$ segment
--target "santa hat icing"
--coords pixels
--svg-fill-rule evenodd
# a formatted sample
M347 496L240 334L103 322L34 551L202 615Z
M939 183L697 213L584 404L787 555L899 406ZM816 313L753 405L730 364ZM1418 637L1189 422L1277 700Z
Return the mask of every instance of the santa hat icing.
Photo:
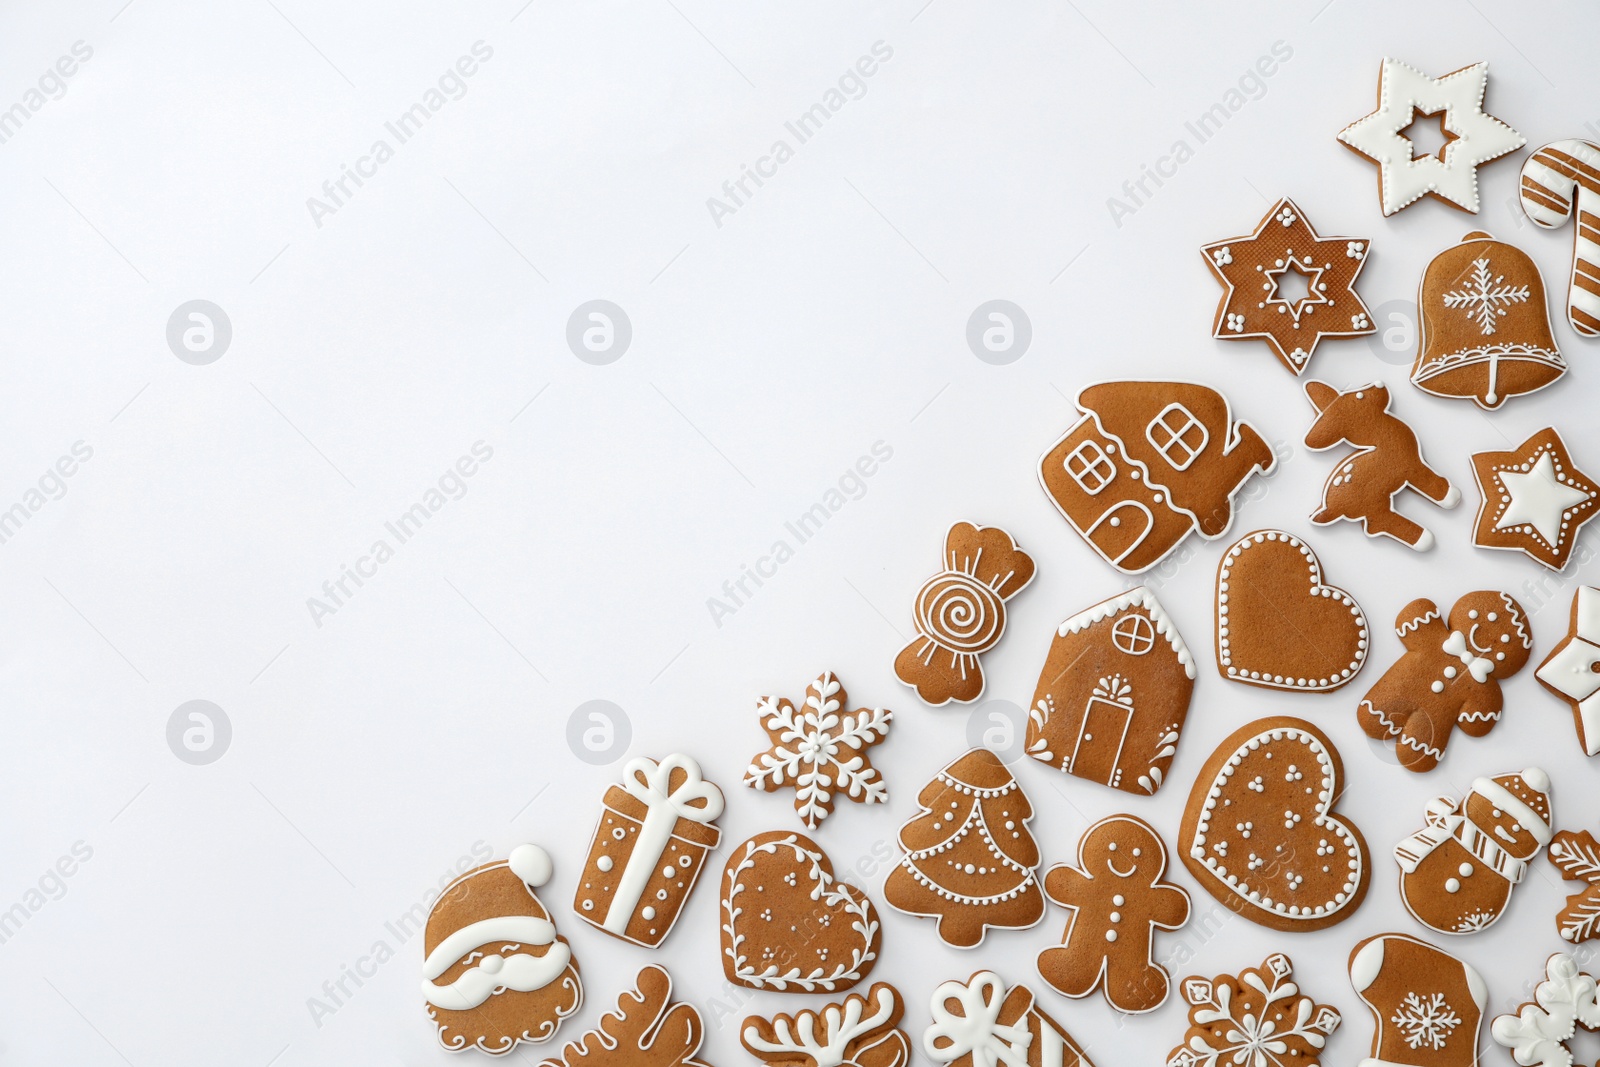
M1550 781L1546 772L1537 767L1525 769L1519 774L1498 775L1492 778L1477 778L1472 785L1473 791L1487 798L1497 807L1509 813L1542 844L1548 844L1552 836L1551 820Z

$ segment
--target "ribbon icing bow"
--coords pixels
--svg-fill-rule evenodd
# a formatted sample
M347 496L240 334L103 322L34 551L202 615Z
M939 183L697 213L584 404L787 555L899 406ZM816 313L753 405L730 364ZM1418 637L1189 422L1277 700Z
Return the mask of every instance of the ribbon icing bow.
M643 757L633 759L625 767L622 786L630 794L653 810L664 807L671 810L675 816L704 824L712 822L722 814L724 807L723 794L717 786L704 780L699 765L689 756L673 753L659 762ZM682 772L683 778L675 788L670 785L674 772Z
M1482 683L1486 681L1494 668L1494 661L1478 656L1468 645L1466 635L1458 630L1453 630L1441 646L1444 652L1459 658L1475 681Z
M932 1002L933 1024L924 1032L923 1050L938 1063L949 1063L969 1053L973 1067L1028 1067L1027 1053L1033 1037L1026 1026L1000 1024L999 1017L1006 1001L1004 981L994 972L985 971L977 974L967 983L952 981L939 985ZM946 1002L954 1000L960 1005L958 1011L950 1012Z

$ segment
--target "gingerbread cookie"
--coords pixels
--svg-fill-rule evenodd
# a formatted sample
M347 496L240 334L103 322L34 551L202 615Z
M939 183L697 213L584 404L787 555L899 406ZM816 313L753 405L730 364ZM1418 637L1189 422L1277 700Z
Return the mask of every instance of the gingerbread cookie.
M1376 1026L1370 1058L1361 1061L1364 1067L1479 1067L1479 1035L1488 994L1484 980L1473 967L1441 950L1409 935L1390 933L1367 938L1356 945L1349 958L1349 976L1356 993L1373 1014Z
M1536 677L1544 687L1568 703L1571 709L1580 744L1586 755L1600 754L1600 589L1585 586L1578 589L1574 596L1569 621L1569 632L1537 669Z
M1363 665L1368 651L1368 627L1362 609L1345 590L1323 583L1320 561L1304 541L1283 531L1261 530L1245 535L1221 556L1216 583L1216 649L1218 668L1223 677L1254 686L1306 692L1328 692L1348 684Z
M980 698L985 685L979 656L995 646L1003 635L1006 619L1006 602L1029 584L1034 576L1034 562L1004 529L957 522L945 536L943 569L922 585L914 605L914 619L918 637L901 651L895 661L896 676L928 703L937 707L953 700L967 704Z
M1576 467L1559 433L1551 426L1531 436L1513 451L1474 453L1472 461L1482 501L1477 516L1474 543L1483 548L1520 551L1547 568L1558 571L1566 568L1582 528L1600 509L1600 491L1595 480Z
M1461 493L1424 461L1416 435L1406 423L1390 413L1391 396L1381 381L1341 392L1320 381L1308 381L1304 389L1318 415L1303 441L1308 448L1318 452L1346 442L1358 449L1335 467L1324 483L1321 505L1310 521L1320 526L1343 520L1360 522L1368 537L1387 536L1421 552L1434 546L1434 534L1394 510L1394 497L1408 487L1444 509L1458 505Z
M564 1048L561 1057L544 1061L539 1067L709 1067L695 1057L703 1040L704 1025L698 1010L690 1004L672 1001L672 979L664 968L652 965L639 971L634 990L620 995L616 1009L602 1016L598 1026Z
M1163 784L1183 730L1194 685L1195 669L1190 651L1152 592L1140 587L1103 601L1069 618L1059 626L1038 682L1028 722L1025 749L1031 757L1069 774L1140 795L1154 794Z
M1209 269L1226 290L1214 316L1213 337L1226 340L1263 339L1285 368L1297 375L1302 374L1321 339L1361 336L1375 332L1368 310L1353 287L1371 246L1369 238L1321 237L1294 201L1284 198L1275 203L1252 233L1208 244L1202 251Z
M762 725L769 737L770 748L758 756L746 772L745 784L769 793L789 785L795 792L794 806L807 828L815 829L832 810L836 791L859 803L881 803L888 799L887 787L878 771L871 765L869 749L885 739L894 713L881 707L845 712L848 696L835 675L826 672L808 686L801 710L786 698L762 697L757 706Z
M453 1052L472 1047L492 1055L506 1054L520 1042L538 1043L551 1038L563 1019L577 1011L582 1002L582 983L568 941L557 934L550 915L534 891L548 882L551 872L550 856L538 845L524 844L512 849L508 858L469 870L446 886L434 903L424 927L424 960L421 987L442 1046Z
M989 928L1026 929L1039 923L1046 907L1035 873L1040 861L1038 846L1027 826L1034 810L1019 784L995 754L986 749L973 749L944 768L917 795L922 811L901 827L898 840L906 855L886 878L884 890L886 902L901 912L938 919L938 934L944 942L961 949L979 945Z
M1492 410L1512 396L1535 392L1557 381L1568 369L1551 332L1542 276L1533 260L1520 250L1481 231L1471 231L1460 242L1432 259L1422 278L1418 299L1420 314L1419 349L1411 377L1417 387L1436 396L1471 399L1483 408Z
M1488 74L1488 63L1481 62L1433 79L1407 65L1386 57L1381 63L1377 110L1343 129L1337 139L1347 147L1378 165L1381 212L1386 216L1392 215L1427 195L1469 213L1478 213L1480 204L1476 167L1516 150L1526 143L1521 135L1483 110ZM1415 143L1403 133L1416 121L1436 116L1448 142L1434 155L1417 156Z
M991 971L978 971L966 982L948 981L935 988L930 1007L933 1021L923 1035L922 1049L934 1063L954 1067L1094 1067L1076 1040L1038 1005L1031 990L1021 984L1007 988L1000 976Z
M1600 1004L1597 1000L1597 983L1594 977L1581 971L1573 956L1558 952L1547 959L1544 979L1534 990L1534 1001L1522 1004L1516 1013L1497 1016L1491 1024L1491 1034L1497 1044L1509 1049L1516 1064L1542 1067L1570 1067L1574 1059L1569 1044L1579 1025L1589 1031L1600 1030Z
M1207 541L1223 536L1232 524L1235 496L1252 474L1273 471L1277 455L1252 425L1234 420L1227 400L1212 388L1187 382L1115 381L1088 385L1075 401L1083 416L1045 453L1040 464L1040 483L1064 518L1103 559L1125 573L1138 574L1160 563L1194 530Z
M838 992L854 986L873 969L881 950L882 930L875 907L860 888L834 880L832 862L814 841L796 832L759 833L734 850L724 870L721 909L721 936L724 973L733 984L781 992Z
M1184 980L1180 991L1190 1007L1185 1042L1169 1054L1166 1067L1319 1067L1322 1050L1343 1019L1337 1010L1302 994L1292 978L1292 962L1280 952L1268 957L1259 968L1246 968L1239 976L1221 975L1212 980L1195 977Z
M1567 316L1569 323L1577 333L1589 337L1600 336L1600 231L1600 164L1600 144L1574 138L1555 141L1539 149L1524 163L1521 175L1521 207L1534 223L1545 228L1559 227L1572 217L1575 231Z
M1432 600L1420 597L1403 607L1396 618L1396 631L1406 651L1365 695L1358 706L1358 722L1370 738L1395 741L1398 763L1410 770L1426 773L1442 760L1451 730L1457 727L1470 736L1484 737L1498 722L1504 701L1500 683L1520 671L1530 657L1532 642L1522 605L1504 592L1478 591L1459 597L1445 620Z
M1557 919L1558 932L1563 939L1575 943L1600 938L1600 844L1590 832L1561 831L1554 834L1548 849L1548 858L1561 872L1565 880L1586 882L1583 891L1569 896Z
M1064 996L1083 999L1099 987L1114 1009L1129 1014L1149 1013L1167 1000L1170 984L1168 970L1154 962L1154 930L1176 930L1188 921L1191 900L1185 890L1166 880L1167 852L1157 832L1144 821L1130 815L1114 815L1089 826L1078 843L1078 867L1058 863L1044 877L1045 892L1053 902L1071 912L1061 945L1041 950L1036 966L1044 980Z
M724 808L722 791L703 779L699 765L687 755L673 754L660 761L636 757L625 766L622 784L607 789L601 821L597 824L573 906L579 917L611 935L648 948L656 948L671 929L696 882L709 852L717 846L722 832L713 824Z
M1439 797L1427 803L1425 826L1395 847L1394 853L1401 870L1401 895L1408 910L1422 924L1445 934L1468 934L1488 928L1502 916L1512 890L1525 876L1529 863L1552 838L1550 781L1543 769L1529 768L1522 772L1475 778L1467 798Z
M793 1015L779 1014L770 1019L759 1016L746 1017L739 1037L746 1050L769 1067L908 1067L911 1047L906 1033L898 1026L905 1008L899 992L890 984L876 982L864 997L858 994L849 996L842 1004L830 1004L818 1011L804 1010Z
M1344 789L1343 760L1327 736L1312 724L1291 716L1263 718L1232 733L1199 771L1181 823L1179 842L1185 865L1207 891L1232 910L1258 924L1286 932L1316 931L1340 922L1354 913L1365 897L1370 881L1370 862L1365 841L1357 828L1332 811Z

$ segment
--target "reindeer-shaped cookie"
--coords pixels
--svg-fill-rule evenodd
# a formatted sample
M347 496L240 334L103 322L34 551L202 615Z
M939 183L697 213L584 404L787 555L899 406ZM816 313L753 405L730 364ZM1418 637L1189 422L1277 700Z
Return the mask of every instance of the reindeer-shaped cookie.
M1312 517L1313 524L1328 525L1340 520L1360 521L1367 536L1389 536L1421 552L1430 549L1435 541L1432 533L1394 510L1393 499L1403 488L1412 488L1442 508L1454 508L1460 501L1460 492L1424 461L1415 432L1404 422L1389 412L1390 394L1381 381L1340 392L1324 382L1307 381L1305 391L1319 415L1303 439L1307 447L1318 452L1346 442L1358 448L1331 472L1324 485L1321 507Z

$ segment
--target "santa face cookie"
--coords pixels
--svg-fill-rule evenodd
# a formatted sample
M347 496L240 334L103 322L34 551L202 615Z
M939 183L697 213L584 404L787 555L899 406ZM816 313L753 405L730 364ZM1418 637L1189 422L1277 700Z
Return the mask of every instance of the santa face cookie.
M899 1024L905 1008L899 992L887 983L875 983L865 996L853 994L840 1004L830 1004L817 1011L804 1010L793 1015L779 1014L770 1019L759 1016L747 1017L741 1029L740 1040L746 1050L769 1067L908 1067L911 1043Z
M543 1061L538 1067L709 1067L696 1057L704 1035L704 1023L697 1009L690 1004L672 1001L672 981L666 969L652 965L638 972L635 989L620 996L615 1010L602 1016L597 1028L565 1046L560 1058Z
M507 1054L520 1042L538 1043L550 1039L563 1019L577 1011L582 1001L582 986L568 941L557 934L549 914L533 890L547 883L552 870L549 855L537 845L525 844L513 849L507 859L480 866L451 882L434 903L424 929L424 960L421 989L442 1046L451 1052L472 1048L494 1055Z
M1600 755L1600 589L1580 587L1574 596L1569 623L1569 632L1537 669L1536 677L1545 688L1565 701L1571 709L1580 745L1587 756Z
M1586 883L1583 890L1568 897L1557 917L1558 932L1563 939L1575 943L1600 938L1600 844L1590 832L1559 831L1554 835L1548 850L1548 858L1566 880Z
M795 790L795 809L808 829L815 829L832 810L837 793L860 803L881 803L888 799L888 790L879 772L872 766L870 749L885 739L894 713L880 708L846 711L848 696L835 675L826 672L809 685L800 709L786 698L762 697L757 708L771 747L754 760L745 774L745 784L769 793L787 786Z
M1142 586L1106 600L1067 619L1058 628L1036 688L1024 747L1029 756L1071 775L1140 795L1153 795L1164 783L1184 726L1194 686L1195 666L1190 652L1154 594Z
M780 992L837 992L850 988L867 976L881 954L881 926L874 905L858 887L834 880L831 861L813 840L794 832L771 832L756 835L732 851L724 872L721 908L722 957L725 976L734 984Z
M931 705L940 706L951 701L969 703L978 699L986 686L979 656L997 645L1004 633L1007 601L1032 582L1034 562L1003 529L958 522L949 529L945 539L943 569L927 581L916 596L913 619L919 636L900 652L894 664L897 677Z
M1129 1015L1152 1011L1166 1001L1169 991L1169 973L1154 961L1154 930L1176 930L1189 920L1190 902L1187 892L1165 880L1168 854L1157 832L1148 824L1133 816L1117 814L1090 826L1079 842L1077 868L1062 863L1051 868L1044 877L1045 892L1053 902L1071 912L1062 945L1042 950L1036 962L1042 978L1064 996L1081 999L1100 987L1111 1006Z
M1549 426L1512 451L1476 453L1471 457L1482 501L1477 516L1474 544L1483 548L1518 551L1551 570L1561 571L1568 563L1583 526L1600 511L1600 486L1576 466L1559 433Z
M1552 838L1550 781L1543 769L1529 768L1522 772L1475 779L1467 798L1438 797L1426 806L1426 826L1396 846L1394 853L1401 870L1401 895L1408 910L1422 924L1445 934L1468 934L1488 928L1501 918L1514 886L1523 881L1529 863Z
M1509 594L1493 591L1478 591L1461 596L1444 619L1433 601L1421 597L1403 607L1397 617L1395 630L1406 650L1358 704L1357 720L1368 736L1380 741L1393 740L1398 763L1410 770L1426 773L1441 761L1451 732L1457 727L1474 738L1486 735L1499 720L1504 701L1500 683L1518 672L1526 663L1533 648L1523 609Z
M1420 316L1419 351L1412 373L1413 384L1432 395L1470 399L1490 411L1511 397L1541 390L1561 377L1568 369L1551 332L1542 277L1535 262L1520 250L1481 231L1471 231L1458 244L1435 257L1423 275L1418 298Z
M950 981L937 986L929 1003L933 1022L923 1034L922 1050L933 1063L953 1067L1095 1067L1069 1033L1040 1008L1029 988L1019 985L1007 988L1002 977L991 971L979 971L968 982Z
M1600 1030L1600 1005L1597 1001L1597 983L1594 977L1579 970L1578 963L1569 955L1560 952L1547 959L1545 979L1535 988L1533 1002L1523 1004L1516 1013L1496 1017L1491 1025L1491 1034L1496 1043L1508 1049L1517 1064L1545 1067L1571 1067L1573 1056L1569 1044L1579 1026L1590 1031Z
M1391 395L1381 381L1341 392L1320 381L1309 381L1304 388L1318 416L1303 440L1309 449L1319 451L1347 443L1357 449L1336 466L1324 483L1321 505L1310 520L1321 527L1343 520L1359 522L1368 537L1386 536L1418 551L1430 550L1435 540L1432 533L1394 509L1394 498L1408 487L1444 509L1458 505L1460 492L1424 461L1416 435L1406 423L1390 413Z
M1342 144L1378 165L1380 204L1386 217L1427 196L1473 214L1480 208L1476 167L1512 152L1526 143L1521 135L1483 110L1489 65L1481 62L1433 79L1407 65L1386 57L1381 63L1377 110L1346 127L1337 137ZM1405 133L1416 120L1437 115L1448 141L1436 155L1417 156L1416 145Z
M1370 1057L1361 1062L1369 1067L1477 1067L1480 1029L1488 997L1486 985L1479 973L1466 963L1425 942L1406 935L1390 933L1367 938L1356 945L1349 959L1350 980L1357 994L1373 1014L1376 1028Z
M1234 498L1252 474L1271 472L1277 455L1251 424L1234 420L1227 399L1209 387L1188 382L1116 381L1088 385L1075 401L1082 417L1046 453L1040 463L1040 482L1062 516L1105 561L1127 574L1143 573L1168 556L1192 531L1209 541L1225 535L1233 520Z
M947 766L917 795L922 811L901 827L898 840L906 855L887 877L884 888L886 902L901 912L938 919L939 938L957 948L973 948L980 944L989 928L1029 929L1041 920L1046 906L1035 873L1040 861L1038 846L1027 826L1034 810L1018 783L999 759L987 749L973 749Z
M1318 1067L1328 1038L1342 1022L1339 1011L1302 994L1293 979L1290 958L1280 953L1268 957L1259 968L1246 968L1239 976L1221 975L1211 980L1195 977L1183 980L1182 995L1190 1006L1185 1042L1169 1054L1166 1067Z
M1332 811L1344 788L1342 759L1324 732L1306 721L1290 717L1270 717L1249 724L1228 737L1199 771L1181 825L1178 844L1185 864L1202 886L1222 903L1254 923L1287 932L1319 930L1343 921L1361 905L1370 883L1370 861L1364 838L1354 826Z
M622 785L609 787L573 905L577 916L611 935L648 948L656 948L671 929L696 882L707 857L720 840L721 832L713 823L723 812L723 796L719 788L703 779L699 765L689 756L674 753L659 762L641 757L626 764Z
M1361 336L1375 332L1367 308L1353 288L1371 244L1367 238L1321 237L1294 202L1284 197L1273 206L1251 234L1212 243L1202 249L1206 263L1225 291L1214 318L1213 337L1225 340L1263 339L1284 367L1296 375L1302 374L1321 339Z
M1260 687L1306 692L1328 692L1348 684L1364 664L1368 648L1368 627L1360 606L1343 589L1324 583L1320 562L1304 540L1282 531L1262 530L1245 535L1224 553L1219 563L1216 585L1216 650L1219 673L1230 680Z
M1532 154L1522 167L1520 204L1530 219L1543 228L1559 228L1572 218L1575 232L1567 314L1568 322L1578 334L1588 337L1600 336L1600 235L1596 231L1595 220L1600 218L1600 144L1574 138L1552 142Z

